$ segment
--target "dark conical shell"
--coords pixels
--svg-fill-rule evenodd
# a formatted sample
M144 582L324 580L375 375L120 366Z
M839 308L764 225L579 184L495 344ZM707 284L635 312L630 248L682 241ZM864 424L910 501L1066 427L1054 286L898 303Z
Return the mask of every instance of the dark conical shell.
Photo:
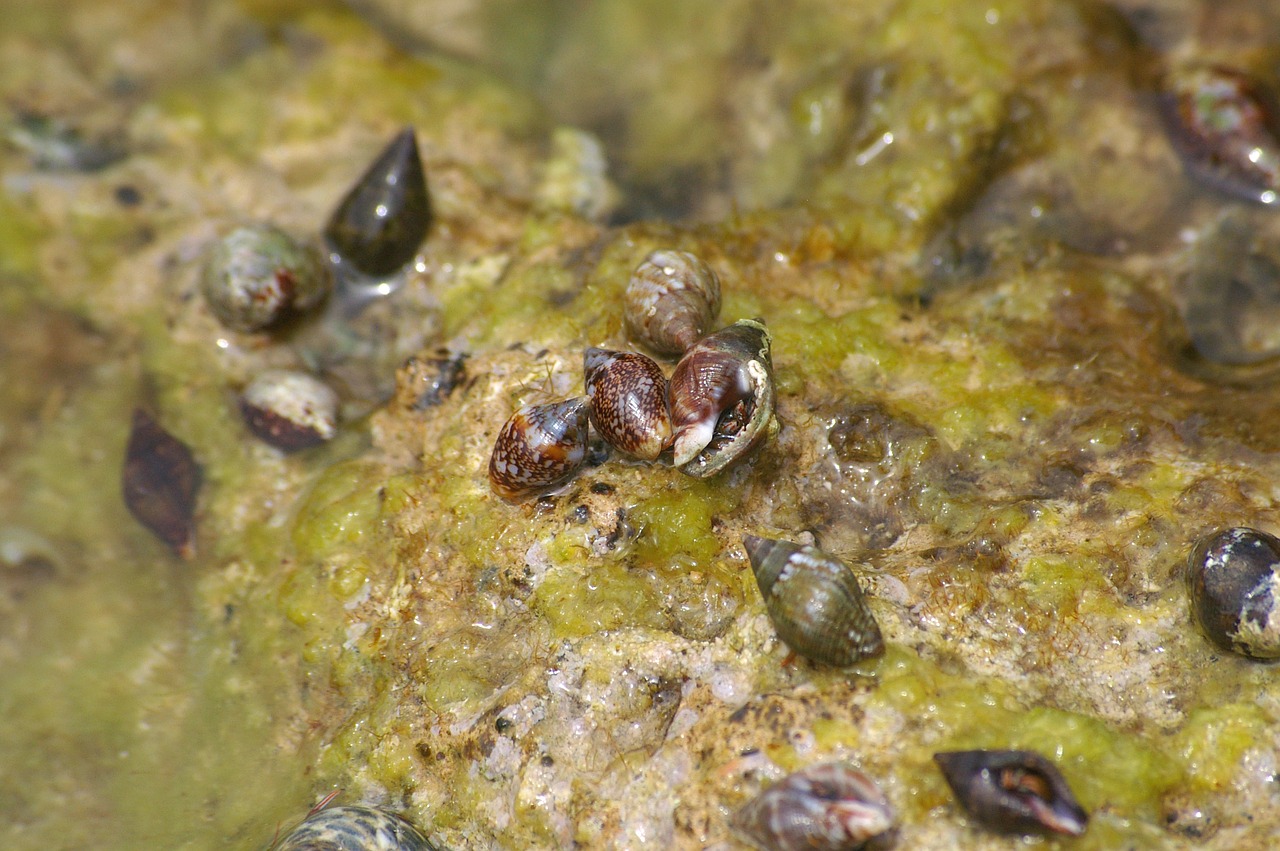
M1053 832L1074 836L1084 834L1089 816L1078 803L1060 772L1049 760L1036 752L1009 750L974 750L936 753L934 759L959 802L968 813L989 829L1008 833L1027 834Z
M139 408L134 411L122 475L122 493L125 504L134 517L185 560L193 557L195 542L195 506L203 474L190 449L167 431L145 410Z
M390 275L412 260L425 237L431 218L428 193L414 130L406 127L394 138L351 189L334 212L323 233L331 250L362 273L372 276Z
M673 438L674 463L684 472L700 478L714 475L755 448L768 436L774 415L775 401L769 334L761 320L742 320L700 340L690 349L677 365L670 380L668 392L674 433Z
M344 806L320 810L310 815L276 845L277 851L436 851L436 847L410 823L399 817L375 808L359 806Z
M733 826L754 844L771 851L849 851L890 830L894 822L894 813L883 793L869 777L841 763L825 763L811 766L788 776L743 806L733 817Z
M585 460L589 431L589 419L586 397L578 397L570 400L521 408L508 420L499 433L489 462L489 478L492 489L505 499L514 500L543 493L571 477Z
M653 251L638 267L629 280L624 296L624 316L633 337L660 354L677 355L684 353L708 331L719 312L721 301L719 279L707 264L692 253L668 249Z
M590 406L591 421L604 440L616 448L645 460L656 460L671 440L672 428L667 399L667 380L656 362L642 354L611 351L593 347L584 352L584 383Z
M840 667L850 666L862 659L883 654L884 646L879 627L865 602L856 577L848 566L815 548L778 540L745 535L744 544L768 612L780 639L794 652L813 661Z

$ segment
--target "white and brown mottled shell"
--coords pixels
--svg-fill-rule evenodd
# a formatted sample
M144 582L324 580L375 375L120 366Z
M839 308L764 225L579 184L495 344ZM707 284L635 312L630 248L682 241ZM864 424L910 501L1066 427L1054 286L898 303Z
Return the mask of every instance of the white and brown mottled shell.
M709 330L720 310L720 284L715 272L702 260L689 252L661 249L653 252L639 265L628 282L624 297L624 316L632 336L657 353L665 355L679 355L685 352Z
M667 398L667 381L658 364L642 354L612 351L593 347L584 352L584 382L589 404L591 422L604 440L617 449L645 460L656 460L671 441L672 427Z
M400 817L375 808L360 806L339 806L314 812L280 841L276 851L436 851L436 847L414 826Z
M762 320L739 321L698 341L678 363L670 379L668 391L673 428L674 464L688 474L702 478L716 474L760 445L770 432L775 411L775 396L770 349L770 337Z
M516 500L544 493L571 477L585 460L589 431L588 405L585 397L578 397L565 401L529 406L520 409L505 423L496 440L489 463L489 480L494 492L508 500Z
M883 793L869 777L841 763L824 763L809 767L788 776L743 806L733 817L733 826L754 845L768 851L853 851L872 839L889 831L894 825L894 813Z
M743 542L768 612L780 639L794 652L812 661L845 668L865 658L883 654L884 646L880 630L864 599L856 577L847 565L813 547L747 535Z

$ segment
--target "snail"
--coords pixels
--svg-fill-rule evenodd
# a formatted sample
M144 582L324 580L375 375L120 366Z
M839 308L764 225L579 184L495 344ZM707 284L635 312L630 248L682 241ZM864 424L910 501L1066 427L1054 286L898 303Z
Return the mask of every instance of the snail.
M884 645L879 627L864 600L856 578L848 566L813 547L747 535L743 542L768 612L780 639L794 652L815 662L842 667L883 653Z
M437 847L409 822L400 817L375 808L360 806L339 806L320 810L312 813L275 846L275 851L437 851Z
M681 355L702 338L720 311L720 281L707 264L691 253L663 248L653 252L638 266L629 281L624 294L624 314L632 336L659 354Z
M788 776L749 802L736 813L732 823L753 845L772 851L849 851L890 830L894 822L894 814L885 796L869 777L841 763L825 763L809 767Z
M515 500L545 492L571 477L582 464L586 456L589 427L588 403L586 397L577 397L566 401L522 407L506 422L498 435L491 456L488 470L491 487L499 495L509 500Z
M1041 755L1031 751L1001 750L973 750L936 753L934 759L964 810L989 829L1022 835L1051 832L1073 836L1083 835L1089 818L1075 799L1065 780L1054 765Z
M241 412L249 429L261 440L286 452L290 452L318 445L333 438L337 432L339 398L330 387L308 373L290 370L269 370L259 375L245 387L240 400Z
M204 265L201 286L206 302L224 327L243 332L262 331L276 326L291 315L312 308L325 298L331 286L331 280L313 247L294 240L290 235L271 225L257 224L237 228L226 235L211 250Z
M775 394L770 353L770 336L761 319L739 321L697 341L678 363L670 379L668 391L673 428L673 463L688 475L703 478L714 475L758 446L773 429Z
M1254 659L1280 659L1280 540L1269 534L1245 527L1237 527L1222 531L1202 539L1189 556L1186 577L1193 616L1207 637L1220 648Z
M584 381L590 409L590 421L606 442L622 451L646 460L656 460L670 442L672 427L667 398L667 381L657 363L644 355L612 351L591 347L584 354Z

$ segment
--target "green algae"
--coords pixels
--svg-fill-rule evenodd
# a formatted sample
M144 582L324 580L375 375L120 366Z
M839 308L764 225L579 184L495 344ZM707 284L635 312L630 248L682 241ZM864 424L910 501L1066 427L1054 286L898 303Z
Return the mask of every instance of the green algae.
M1273 721L1257 706L1232 702L1226 705L1201 707L1191 712L1186 722L1173 738L1173 750L1185 769L1189 787L1201 793L1220 790L1237 776L1240 761L1247 752L1266 740Z
M639 563L665 569L706 566L720 553L721 544L712 527L717 516L731 510L737 503L737 495L715 482L692 482L684 480L657 491L650 497L634 505L629 512L630 522L639 530L633 551Z
M580 638L603 631L629 627L664 628L668 623L662 611L661 598L653 577L613 561L584 568L560 567L550 569L533 596L532 607L550 621L553 636L558 640Z

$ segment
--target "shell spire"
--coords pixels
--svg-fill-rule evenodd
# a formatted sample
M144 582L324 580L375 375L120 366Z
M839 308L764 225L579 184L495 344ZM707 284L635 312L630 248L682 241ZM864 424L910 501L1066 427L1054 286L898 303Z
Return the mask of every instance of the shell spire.
M624 294L624 314L632 336L661 355L678 355L687 351L705 334L719 313L721 301L719 280L714 271L693 253L668 249L652 251L636 269L629 281Z

